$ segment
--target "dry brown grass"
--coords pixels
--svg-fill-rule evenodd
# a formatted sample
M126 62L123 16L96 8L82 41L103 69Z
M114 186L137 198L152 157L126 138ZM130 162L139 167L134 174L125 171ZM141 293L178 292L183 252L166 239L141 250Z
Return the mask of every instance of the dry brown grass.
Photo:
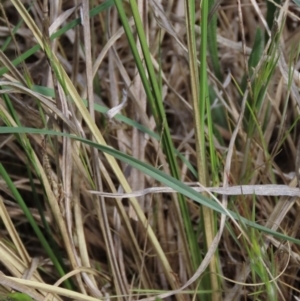
M64 137L52 138L28 134L28 141L36 157L30 163L23 143L12 134L1 134L0 139L1 162L51 245L56 245L68 276L72 278L72 291L55 288L54 284L61 276L42 247L4 179L0 179L0 215L2 220L0 231L0 281L4 295L13 289L27 293L37 300L69 298L87 300L117 296L118 300L134 300L152 296L151 290L168 291L184 285L193 274L183 234L179 230L175 194L147 194L138 198L140 208L145 217L144 223L128 199L107 199L91 194L90 190L124 193L119 175L105 156L85 145ZM247 71L245 66L255 40L256 27L264 28L267 1L241 0L245 46L241 44L243 34L236 1L224 0L218 9L218 50L223 79L223 83L215 79L208 57L210 87L219 98L211 110L216 130L215 145L220 163L220 183L226 176L230 185L284 184L296 188L295 166L297 154L299 102L299 66L297 42L299 38L299 7L292 2L278 9L278 14L283 13L279 26L283 25L278 51L283 52L269 83L260 112L255 112L262 130L263 142L257 128L249 141L245 119L238 130L229 173L223 174L229 143L241 112L242 97L236 83L240 84ZM112 109L120 103L123 87L128 89L128 103L122 110L122 114L154 131L155 125L125 34L114 37L121 27L116 9L111 8L90 19L91 57L86 56L88 43L86 29L79 25L51 43L51 51L55 54L81 97ZM265 236L240 224L248 237L240 237L241 231L229 220L218 247L219 279L222 292L220 300L271 300L264 285L254 287L265 280L252 270L256 254L264 254L265 270L270 269L277 285L274 300L294 300L299 294L299 245ZM165 13L173 27L178 39L158 22L149 6L141 7L154 65L162 59L163 99L174 144L193 166L197 166L189 69L186 53L179 43L186 45L184 1L162 1ZM49 128L90 138L94 134L81 111L58 88L43 50L38 50L34 54L1 77L2 82L22 82L56 89L56 98L37 96L30 92L19 91L17 87L8 92L21 126L38 129ZM251 220L297 239L299 238L299 200L297 196L289 197L239 195L230 197L228 208ZM157 140L132 127L98 112L91 115L108 145L169 173L169 168L160 144ZM2 66L18 57L37 43L32 32L23 22L14 36L11 31L21 19L12 1L1 2L0 39L2 46L8 37L14 38L0 57ZM155 180L123 163L119 163L122 175L133 191L160 185ZM199 252L205 249L203 229L199 225L202 218L198 204L188 201L188 207L199 245ZM76 7L78 1L49 1L50 25L69 9ZM30 13L39 29L43 32L44 20L42 1L34 1ZM189 183L198 181L180 160L181 181ZM5 97L0 99L1 126L8 124ZM178 300L202 299L195 292L175 295ZM159 255L160 247L172 270L167 273ZM36 205L38 202L49 227L49 234ZM75 9L63 24L79 16L79 9ZM292 65L295 69L294 77L288 82L288 74ZM194 291L201 282L200 278L188 288ZM129 4L125 1L126 13L131 16ZM265 245L267 252L257 251ZM15 277L10 282L4 275ZM102 1L93 1L93 7ZM23 1L26 7L30 5L28 1ZM197 25L200 14L197 10ZM221 109L224 120L219 116ZM91 68L95 68L95 78ZM161 245L156 248L155 241Z

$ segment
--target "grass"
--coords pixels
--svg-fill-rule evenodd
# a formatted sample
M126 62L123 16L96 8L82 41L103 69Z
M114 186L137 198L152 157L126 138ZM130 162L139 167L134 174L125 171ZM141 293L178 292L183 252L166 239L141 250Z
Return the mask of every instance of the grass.
M298 52L296 23L297 3L287 1L282 5L265 1L239 1L232 6L217 0L163 2L149 1L149 6L144 6L143 1L86 1L79 7L56 6L53 2L25 6L18 0L1 2L2 47L0 53L1 185L0 208L1 224L0 247L0 291L3 300L96 300L110 298L121 300L150 300L171 298L178 300L294 300L299 294L298 264L299 260L298 187L299 154L298 131ZM205 187L224 188L223 192L211 191Z

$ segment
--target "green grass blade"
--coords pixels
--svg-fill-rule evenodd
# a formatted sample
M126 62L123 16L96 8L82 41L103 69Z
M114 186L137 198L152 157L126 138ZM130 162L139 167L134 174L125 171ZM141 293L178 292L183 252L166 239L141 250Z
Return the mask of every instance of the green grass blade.
M39 227L36 223L30 211L27 206L13 182L10 178L3 165L0 162L0 174L3 179L23 212L38 238L48 255L60 276L64 276L66 274L65 273L59 262L59 261L56 257L47 241L44 236ZM70 289L72 288L69 281L65 281L66 287Z
M222 78L223 78L219 59L217 43L217 18L216 14L214 14L211 19L211 20L207 29L207 33L208 37L207 44L209 52L210 59L214 73L218 79L222 82ZM208 6L209 12L215 3L215 0L210 0Z
M253 74L253 70L257 65L260 60L263 53L265 43L264 42L264 37L261 29L257 28L254 42L250 56L248 62L249 77L251 78L252 74ZM243 90L244 92L247 86L247 80L246 76L244 76L241 85L242 92ZM247 117L247 112L246 115Z
M53 40L61 36L69 30L75 27L76 26L81 24L81 22L80 18L76 18L76 19L68 23L56 32L55 33L51 35L50 40ZM13 66L18 66L19 64L27 59L41 49L40 45L35 45L20 56L12 61ZM90 12L90 17L93 17L102 12L113 6L114 2L114 0L106 0L105 2L92 9ZM8 72L8 70L5 66L0 69L0 77L4 75L4 74Z
M156 77L149 50L143 29L142 22L141 22L136 2L131 0L130 2L133 15L136 25L137 31L144 57L145 62L149 77L150 83L147 78L140 58L136 46L130 27L121 2L120 0L116 0L115 3L127 37L129 44L142 80L145 91L148 98L153 115L157 125L158 131L162 133L162 144L164 152L166 155L172 175L178 179L180 178L178 166L175 155L174 148L170 133L169 127L166 120L166 117L162 101L162 97ZM189 247L195 248L196 244L196 240L194 236L193 230L189 215L188 208L183 196L179 194L178 196L180 209L184 225ZM192 252L192 257L195 257L196 252ZM186 244L183 245L187 248ZM195 263L194 267L196 267Z
M276 15L275 15L277 10L277 6L274 4L280 5L281 1L279 0L278 0L271 1L267 1L266 6L267 4L267 9L266 20L269 28L271 31L275 18L276 20ZM267 32L266 31L265 36L266 42L269 37ZM299 0L296 0L293 2L297 3L297 1L300 2Z
M101 145L86 139L77 136L49 130L21 127L0 127L0 134L36 134L54 136L65 136L76 140L98 149L133 167L138 169L163 184L174 189L189 198L202 205L210 208L218 213L227 214L221 206L214 201L204 196L185 184L171 176L148 164L112 148L112 147ZM295 243L300 245L300 240L272 230L247 219L228 209L229 214L235 219L241 221L246 225L252 227L272 236Z
M295 2L299 7L300 5L300 0L293 0L293 2ZM275 2L278 3L276 2L280 3L280 0L276 0Z
M212 121L210 103L208 90L207 67L206 56L207 58L207 49L209 49L208 40L215 39L216 41L216 28L208 29L215 24L213 23L208 26L208 16L209 4L212 1L203 0L201 6L201 33L200 56L200 86L199 103L200 115L202 126L200 134L202 146L201 145L200 159L203 165L206 160L205 151L205 137L204 126L205 119L204 112L206 112L207 119L208 135L211 170L213 185L218 184L218 168L217 157L213 139L214 135ZM202 208L204 224L207 249L211 246L213 239L215 235L216 219L212 210L210 210L206 207ZM217 274L219 269L218 264L217 253L212 258L209 265L210 275L210 284L212 291L210 298L214 301L220 300L220 287ZM216 44L212 46L213 56L217 56ZM208 182L208 177L203 177L203 182L206 186ZM216 65L217 72L220 72L219 66ZM215 57L215 63L218 64L217 57ZM204 171L207 176L207 166ZM214 22L215 15L211 21ZM208 34L212 34L209 38Z

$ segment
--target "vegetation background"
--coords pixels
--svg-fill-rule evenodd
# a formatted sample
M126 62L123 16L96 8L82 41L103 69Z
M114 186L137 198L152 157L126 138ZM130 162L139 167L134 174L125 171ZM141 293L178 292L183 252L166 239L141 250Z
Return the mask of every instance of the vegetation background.
M300 104L299 47L299 1L214 0L81 1L39 1L1 0L0 5L0 191L0 279L2 300L11 300L147 300L299 300L300 293L299 264L299 214L300 150L298 121Z

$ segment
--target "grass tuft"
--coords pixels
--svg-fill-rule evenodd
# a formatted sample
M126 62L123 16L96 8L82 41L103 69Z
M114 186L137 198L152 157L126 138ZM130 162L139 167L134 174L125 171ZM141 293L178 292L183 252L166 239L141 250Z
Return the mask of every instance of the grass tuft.
M224 1L127 1L113 0L86 2L77 6L65 1L44 1L42 6L35 1L28 5L19 0L3 1L0 5L1 22L0 79L0 141L1 145L0 182L0 299L7 301L56 300L153 300L175 299L179 301L194 300L294 300L299 297L299 229L298 212L300 156L299 129L299 79L298 14L300 6L297 1L239 1L233 3Z

